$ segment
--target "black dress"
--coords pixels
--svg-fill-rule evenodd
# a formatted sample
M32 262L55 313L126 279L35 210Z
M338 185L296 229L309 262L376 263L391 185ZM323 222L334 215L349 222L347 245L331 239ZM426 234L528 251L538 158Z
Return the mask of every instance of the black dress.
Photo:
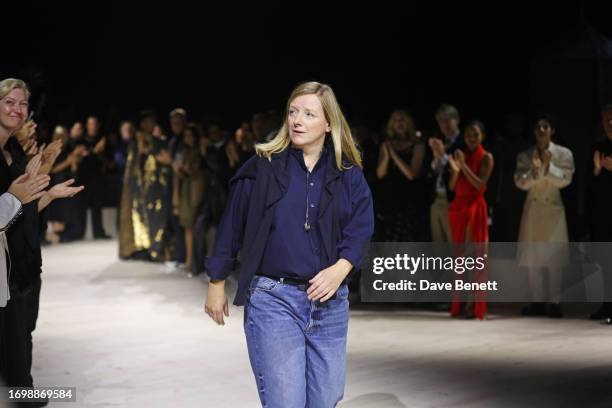
M52 201L48 207L47 213L49 221L53 221L66 223L69 222L71 214L76 210L76 200L72 197L68 197L66 198ZM51 175L51 181L50 185L55 185L66 181L75 177L70 167ZM71 145L67 145L58 156L54 164L56 165L65 161L72 151Z
M377 221L376 230L376 241L383 242L419 242L427 240L427 221L425 185L420 177L409 181L390 157L388 171L385 177L379 181L377 191L378 200L375 204ZM418 142L410 145L405 149L396 153L408 166L411 162Z

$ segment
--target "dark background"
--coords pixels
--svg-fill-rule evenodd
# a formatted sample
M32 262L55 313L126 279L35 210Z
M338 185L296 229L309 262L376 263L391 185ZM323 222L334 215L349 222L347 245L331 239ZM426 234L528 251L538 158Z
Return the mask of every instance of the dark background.
M480 118L496 127L507 112L527 113L530 106L532 63L537 54L576 38L587 26L604 35L612 36L612 6L585 4L579 2L519 4L515 2L494 2L490 5L425 3L429 6L374 3L362 6L348 5L331 9L327 5L314 3L248 4L221 2L213 6L182 0L158 2L134 3L114 1L61 4L57 2L27 3L8 9L3 18L4 47L0 61L0 75L24 78L32 86L34 107L40 107L40 97L46 95L38 120L69 122L91 112L114 118L134 117L140 108L154 108L163 119L171 108L184 105L195 119L212 119L231 129L241 119L270 108L281 110L290 91L300 81L314 79L331 84L352 123L363 123L378 131L392 108L405 107L415 113L418 128L433 128L433 111L442 102L456 103L465 118Z

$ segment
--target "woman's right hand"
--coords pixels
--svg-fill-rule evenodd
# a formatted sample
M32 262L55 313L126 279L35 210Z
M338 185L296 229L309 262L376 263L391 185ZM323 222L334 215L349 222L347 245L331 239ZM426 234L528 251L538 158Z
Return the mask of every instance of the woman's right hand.
M450 170L453 173L458 173L461 169L460 165L455 159L453 155L449 155L448 158L448 162Z
M50 179L49 175L38 175L33 177L26 173L20 176L12 182L8 190L8 192L15 196L23 205L40 198L45 193L44 189L49 185Z
M225 291L225 280L215 281L210 280L208 287L208 292L205 307L205 312L219 325L224 325L224 314L227 318L229 315L229 311L228 300Z
M542 166L542 160L541 160L537 149L535 149L531 159L532 169L534 176L537 176Z
M594 153L593 159L594 165L594 173L595 175L599 175L602 169L602 156L600 152L596 150Z
M27 174L32 178L33 178L38 175L38 173L42 165L42 151L40 151L40 152L31 158L28 162L26 166L26 174Z

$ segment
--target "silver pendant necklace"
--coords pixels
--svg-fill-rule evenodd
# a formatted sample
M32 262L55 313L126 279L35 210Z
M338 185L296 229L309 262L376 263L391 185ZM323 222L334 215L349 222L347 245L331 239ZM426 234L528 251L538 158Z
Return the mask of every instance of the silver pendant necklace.
M307 171L306 180L306 210L304 228L307 233L311 228L309 217L309 187L308 189L309 178L310 172Z

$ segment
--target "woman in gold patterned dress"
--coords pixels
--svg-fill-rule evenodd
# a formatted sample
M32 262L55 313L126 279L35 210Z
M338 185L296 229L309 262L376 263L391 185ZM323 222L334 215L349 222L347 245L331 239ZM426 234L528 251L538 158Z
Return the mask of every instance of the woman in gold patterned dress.
M131 258L158 261L163 261L164 257L163 239L168 212L166 208L168 204L164 199L167 195L170 184L171 170L170 166L171 158L163 140L153 136L153 130L157 123L156 115L152 111L141 112L140 130L128 148L128 154L125 171L121 201L119 252L120 258L125 259Z

